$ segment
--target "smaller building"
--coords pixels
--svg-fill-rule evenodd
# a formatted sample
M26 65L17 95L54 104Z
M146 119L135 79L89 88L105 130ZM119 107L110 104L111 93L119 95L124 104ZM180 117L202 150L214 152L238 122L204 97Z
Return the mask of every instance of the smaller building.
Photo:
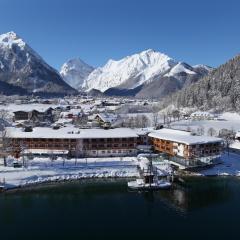
M119 120L119 116L114 114L106 113L101 113L97 114L96 113L93 117L92 115L92 122L96 122L99 126L106 128L109 128L114 126Z
M53 109L51 107L43 111L35 110L37 109L27 110L21 110L13 112L14 114L14 119L13 117L14 122L23 121L41 122L48 121L52 121L53 119L53 112L52 114Z
M150 133L149 136L151 139L154 150L158 152L167 154L170 158L176 160L174 161L182 162L186 165L190 165L194 163L211 163L213 159L217 158L221 155L222 147L222 143L223 143L222 139L214 137L190 135L192 133L185 131L170 129L161 129Z
M212 114L208 112L197 111L197 112L192 113L190 116L191 119L194 120L214 120L215 117L214 114Z

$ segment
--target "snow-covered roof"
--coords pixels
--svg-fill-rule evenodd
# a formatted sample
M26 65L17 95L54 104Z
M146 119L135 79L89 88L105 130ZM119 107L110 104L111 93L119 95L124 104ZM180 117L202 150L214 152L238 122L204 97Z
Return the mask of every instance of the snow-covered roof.
M57 107L57 105L41 104L11 104L4 106L0 106L0 109L3 109L11 113L19 111L24 111L29 112L35 110L39 111L40 112L44 112L50 108L50 107L55 108Z
M56 124L60 124L71 123L73 120L72 119L60 118L55 122L54 121L55 126Z
M192 112L191 116L214 116L214 115L208 112L198 111L193 113Z
M192 133L188 132L179 130L169 129L161 129L150 133L149 136L155 138L166 140L179 143L183 143L187 145L202 144L212 143L217 142L222 142L222 139L214 137L204 136L195 136L190 134Z
M81 139L102 138L127 138L138 137L138 136L134 130L127 128L120 128L104 130L105 129L81 129L73 127L68 126L68 127L61 128L56 130L51 128L43 127L39 127L33 128L33 132L24 132L23 129L19 128L10 127L6 128L7 132L7 136L10 138L51 138L64 139L62 138L71 139Z
M97 117L97 116L102 119L102 121L111 123L115 121L116 121L116 120L118 116L113 114L105 113L98 113L100 114L96 114L95 117Z

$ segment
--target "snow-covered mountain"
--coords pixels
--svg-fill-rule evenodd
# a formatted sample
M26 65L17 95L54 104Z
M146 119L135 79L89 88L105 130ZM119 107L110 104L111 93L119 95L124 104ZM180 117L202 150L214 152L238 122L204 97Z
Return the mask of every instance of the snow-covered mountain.
M166 55L150 49L137 54L130 56L128 56L118 61L112 60L108 60L107 64L94 70L83 83L83 88L88 90L93 89L97 89L103 92L110 88L119 86L123 84L127 84L129 86L126 88L134 88L142 84L148 80L152 77L157 74L163 74L167 72L171 68L177 64L175 61ZM133 80L138 77L137 81Z
M191 66L183 62L179 62L162 53L150 49L140 53L129 56L117 61L109 60L107 64L94 70L84 81L82 86L85 90L89 91L93 89L97 89L110 95L124 95L126 92L130 95L136 95L150 85L158 86L158 89L153 90L161 92L161 97L164 92L169 92L169 89L176 90L182 88L185 82L194 82L201 77L205 75L209 71L207 66L203 65ZM148 95L146 90L144 96ZM168 79L172 78L168 83Z
M42 94L53 95L58 95L73 94L77 92L72 88L65 82L57 71L50 66L21 38L17 34L13 32L9 32L4 34L0 35L0 86L5 86L1 90L6 94L18 93L21 94L29 94L36 93L42 95Z
M63 65L61 68L60 73L64 80L72 87L76 89L79 89L83 83L84 79L86 79L89 75L94 69L93 67L87 64L79 58L74 58L76 59L72 59L63 64Z

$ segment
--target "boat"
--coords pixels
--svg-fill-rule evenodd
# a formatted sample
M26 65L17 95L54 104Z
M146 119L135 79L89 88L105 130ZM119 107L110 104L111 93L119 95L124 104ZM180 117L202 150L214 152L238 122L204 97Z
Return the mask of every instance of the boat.
M145 184L144 179L135 179L137 180L128 182L128 187L133 190L153 190L168 189L170 188L172 184L169 181L165 180L159 180L155 182L151 183L146 183Z
M128 182L128 188L132 189L133 190L154 190L169 189L172 185L170 181L166 178L159 179L157 168L153 166L151 158L141 157L139 160L139 168L138 166L140 178L138 178L134 181L132 181Z

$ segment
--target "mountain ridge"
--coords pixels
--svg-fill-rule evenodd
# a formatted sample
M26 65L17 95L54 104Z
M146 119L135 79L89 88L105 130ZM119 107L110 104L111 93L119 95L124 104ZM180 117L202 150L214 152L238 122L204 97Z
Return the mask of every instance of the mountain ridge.
M89 91L92 89L98 90L109 96L124 96L125 92L127 96L146 97L151 96L155 98L159 98L164 97L169 90L176 91L182 88L185 82L188 84L196 81L212 70L209 66L201 65L191 66L184 62L179 62L163 53L150 49L138 53L134 54L118 60L114 60L110 59L105 65L92 71L84 81L82 86L85 91ZM149 92L145 89L153 90L155 93ZM159 91L155 88L157 87Z
M10 85L19 89L21 89L28 94L47 95L59 95L76 94L77 91L64 82L57 70L52 67L45 62L42 57L29 46L22 38L18 36L15 32L12 31L7 33L0 35L0 81Z

